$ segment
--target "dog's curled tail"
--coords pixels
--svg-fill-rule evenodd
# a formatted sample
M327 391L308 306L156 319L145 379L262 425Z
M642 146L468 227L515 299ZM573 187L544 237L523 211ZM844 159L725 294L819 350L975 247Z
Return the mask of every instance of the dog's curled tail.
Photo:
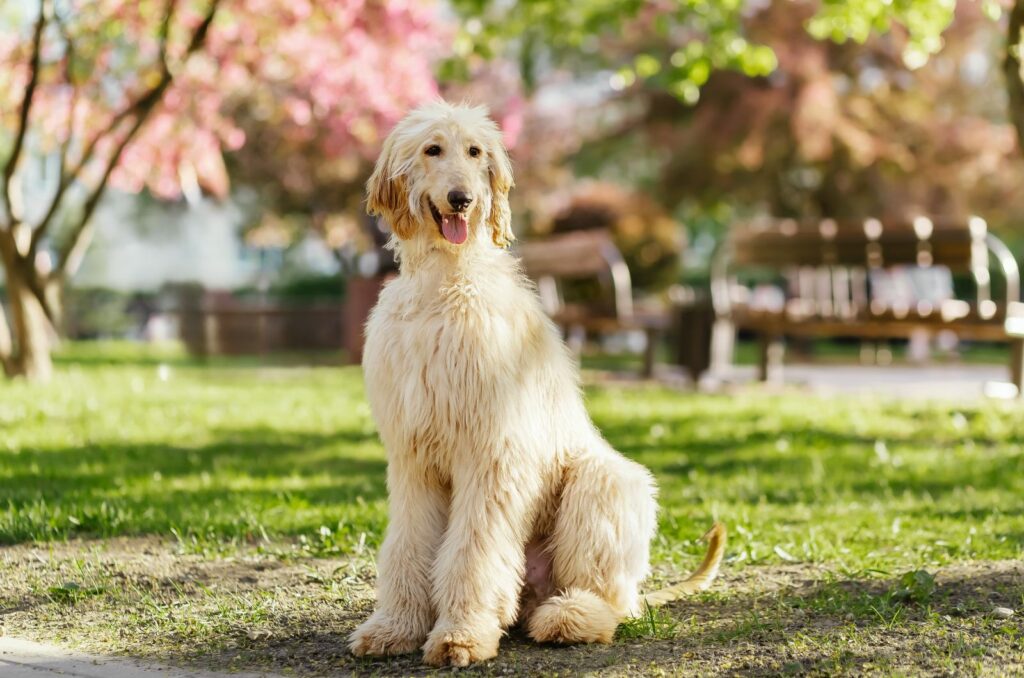
M708 541L708 548L705 556L699 567L683 582L643 596L642 601L651 607L657 607L677 600L684 596L699 592L707 589L716 577L724 554L727 534L726 529L721 523L716 522L702 538Z

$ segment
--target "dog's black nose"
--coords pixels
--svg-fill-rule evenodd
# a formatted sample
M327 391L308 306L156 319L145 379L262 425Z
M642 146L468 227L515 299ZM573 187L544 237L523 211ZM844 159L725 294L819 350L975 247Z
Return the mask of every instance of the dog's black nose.
M452 208L458 212L465 211L472 202L473 198L463 191L457 191L453 190L448 193L448 201Z

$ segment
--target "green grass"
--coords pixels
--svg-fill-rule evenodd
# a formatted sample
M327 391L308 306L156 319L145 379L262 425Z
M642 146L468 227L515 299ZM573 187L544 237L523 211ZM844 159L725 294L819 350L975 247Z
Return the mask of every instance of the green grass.
M384 461L356 368L201 367L174 353L123 355L123 348L99 361L99 347L74 347L92 358L64 364L51 386L5 383L0 390L0 543L143 534L174 535L185 544L200 545L293 538L308 552L338 554L379 542L385 519ZM655 552L660 563L681 568L700 548L695 539L714 517L729 525L732 561L753 564L793 561L826 562L850 572L903 569L958 560L1018 557L1024 544L1024 411L1015 403L980 402L973 406L843 399L821 400L797 394L778 395L696 396L658 388L588 389L588 405L598 426L617 449L651 468L659 479L663 512Z
M633 639L646 638L667 639L674 638L677 634L681 623L673 617L670 612L664 609L654 608L647 604L640 615L628 619L619 625L616 636L620 639Z
M59 355L57 377L50 385L0 384L0 545L6 545L14 594L0 592L0 620L5 606L20 612L7 618L8 628L47 637L69 609L93 612L62 638L80 645L102 637L114 649L146 652L201 643L218 652L217 666L295 666L268 651L262 635L298 626L334 625L335 633L315 641L282 636L282 646L334 647L343 654L338 636L367 611L373 555L386 521L385 463L356 367L261 366L254 360L197 362L173 347L149 349L126 345L76 344ZM877 665L858 648L895 635L932 657L934 671L974 672L980 647L1023 653L1020 622L1024 591L1006 572L995 578L967 573L952 583L937 576L982 561L1018 560L1024 553L1024 415L1019 403L982 401L968 405L743 392L729 396L692 395L654 387L627 385L586 389L588 406L597 425L616 448L652 469L660 483L661 523L653 548L654 583L677 579L696 564L704 547L698 538L714 518L729 526L726 576L739 577L743 587L704 594L682 608L652 611L621 626L615 647L638 646L684 658L680 639L701 649L695 660L715 663L739 640L785 650L768 666L776 672L907 671L899 650ZM175 544L168 574L147 576L148 564L133 573L114 538L156 535ZM242 585L250 570L221 587L219 563L259 563L261 558L288 564L291 579L276 585ZM593 650L590 667L621 665L621 656ZM995 602L1018 609L1012 621L987 618ZM768 573L787 573L785 584L774 589L761 580ZM49 556L29 555L22 544L41 544ZM59 542L78 537L103 539L65 547ZM212 568L206 580L188 568ZM387 663L366 670L399 670Z
M106 361L94 360L65 366L53 384L43 387L21 383L5 384L0 391L0 543L96 536L144 534L175 535L187 544L258 540L271 536L305 536L311 549L332 552L339 544L378 539L384 513L383 458L362 392L358 371L353 369L203 368L182 359L165 363L139 358L140 364L117 362L114 354Z

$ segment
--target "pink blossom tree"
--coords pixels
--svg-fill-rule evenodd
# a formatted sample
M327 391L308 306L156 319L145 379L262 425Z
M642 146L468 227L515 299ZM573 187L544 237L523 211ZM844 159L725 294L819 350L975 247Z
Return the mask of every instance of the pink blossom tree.
M432 2L420 0L28 0L0 11L0 235L0 255L5 275L10 324L0 312L0 355L6 374L44 380L51 373L50 336L60 316L60 290L80 261L91 240L92 217L108 186L131 192L147 190L161 199L206 193L224 197L229 189L223 155L247 143L236 116L263 116L276 120L281 134L297 140L314 139L327 157L372 157L384 133L408 107L437 93L431 65L447 34ZM28 178L48 174L52 180L34 183Z

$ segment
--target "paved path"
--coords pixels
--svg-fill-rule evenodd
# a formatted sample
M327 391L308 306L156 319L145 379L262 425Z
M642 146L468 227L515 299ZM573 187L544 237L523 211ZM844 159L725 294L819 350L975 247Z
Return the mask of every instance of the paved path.
M45 678L59 676L70 678L253 678L260 676L272 677L276 674L256 673L235 673L231 674L179 668L122 658L100 657L72 651L57 647L9 637L0 637L0 678Z
M919 366L897 365L881 367L877 366L811 364L794 364L783 367L783 379L786 384L799 386L819 394L870 394L912 399L975 400L989 396L1004 397L1009 394L1000 392L1000 382L1003 389L1008 386L1009 370L1005 365L931 365ZM752 382L755 378L755 368L734 368L729 380L742 383Z
M1017 391L1008 382L1008 367L1004 365L981 364L864 366L853 364L805 364L789 364L784 367L782 383L786 386L825 396L838 394L890 397L904 399L956 401L967 402L991 398L1013 398ZM734 366L716 374L705 374L700 389L707 392L727 391L736 386L756 385L756 369L751 366ZM658 377L663 383L686 390L691 389L692 384L680 367L660 365L658 369ZM632 375L622 377L604 373L603 380L634 379ZM770 384L763 387L771 390L779 385Z

